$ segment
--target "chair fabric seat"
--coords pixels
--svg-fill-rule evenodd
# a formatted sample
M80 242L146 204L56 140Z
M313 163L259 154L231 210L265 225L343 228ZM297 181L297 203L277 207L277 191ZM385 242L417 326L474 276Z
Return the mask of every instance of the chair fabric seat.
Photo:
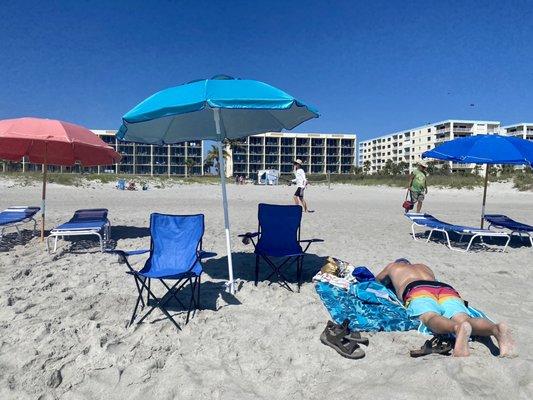
M73 231L78 230L82 231L89 230L100 230L104 228L107 224L107 220L92 220L87 221L70 221L58 226L51 231Z
M199 261L188 271L176 273L176 268L170 267L168 269L164 268L152 268L149 259L144 266L138 273L143 276L148 278L161 279L180 279L190 277L196 277L201 275L203 271L201 263Z
M7 225L15 223L21 222L29 218L31 218L40 211L39 207L13 207L5 210L0 213L0 225Z
M287 247L288 248L268 248L262 247L259 242L254 251L255 254L271 256L272 257L291 257L302 256L305 254L300 246L291 248Z
M426 226L435 229L442 229L444 230L462 233L472 233L470 234L488 233L493 234L494 232L487 229L482 229L478 228L459 225L452 224L441 221L434 217L429 214L423 214L407 213L406 216L410 219L417 224Z
M504 215L490 214L492 215L485 215L485 219L491 224L495 226L509 229L514 231L521 232L533 232L533 226L518 222Z

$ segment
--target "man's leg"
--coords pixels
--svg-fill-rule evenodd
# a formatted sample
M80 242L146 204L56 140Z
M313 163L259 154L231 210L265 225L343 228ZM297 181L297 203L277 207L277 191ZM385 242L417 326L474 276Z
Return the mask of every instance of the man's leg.
M421 212L423 202L420 200L418 200L417 203L417 211L415 212L420 213L420 210Z
M297 205L299 205L299 198L295 195L294 197L293 195L294 203Z
M496 324L485 318L472 318L463 313L458 313L452 317L452 320L459 322L468 322L472 328L472 334L476 336L494 336L497 340L500 352L500 356L503 357L509 356L514 353L515 343L513 338L507 325L502 323Z
M307 205L304 199L302 198L304 197L300 198L300 200L302 204L304 211L304 212L308 212Z
M454 333L456 336L456 342L454 348L453 355L456 357L464 357L469 356L470 352L469 353L468 342L473 329L467 321L458 321L449 319L432 312L421 314L420 319L433 333L440 334L447 334Z

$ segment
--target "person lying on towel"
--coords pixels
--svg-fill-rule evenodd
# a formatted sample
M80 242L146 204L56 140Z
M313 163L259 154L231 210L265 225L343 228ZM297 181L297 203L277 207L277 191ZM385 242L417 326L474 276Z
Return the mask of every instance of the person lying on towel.
M501 357L512 356L515 349L515 344L508 327L502 323L496 324L485 318L473 318L457 291L449 285L436 280L433 271L425 264L411 264L407 259L399 259L387 265L377 276L376 280L385 285L392 283L399 299L403 300L409 315L418 318L435 334L455 334L456 338L453 355L459 357L470 356L468 344L470 335L483 336L494 336L498 343Z

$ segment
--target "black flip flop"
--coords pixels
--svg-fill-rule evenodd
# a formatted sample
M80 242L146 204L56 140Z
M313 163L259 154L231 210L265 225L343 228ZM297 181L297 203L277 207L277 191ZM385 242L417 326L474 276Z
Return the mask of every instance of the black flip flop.
M343 357L351 359L360 359L365 356L365 352L360 348L358 343L354 339L350 339L350 334L347 319L340 326L330 321L328 322L326 327L320 337L322 343L336 350Z
M449 355L453 348L453 341L438 336L434 336L432 339L427 340L424 344L420 349L412 350L410 352L410 356L414 358L432 354Z

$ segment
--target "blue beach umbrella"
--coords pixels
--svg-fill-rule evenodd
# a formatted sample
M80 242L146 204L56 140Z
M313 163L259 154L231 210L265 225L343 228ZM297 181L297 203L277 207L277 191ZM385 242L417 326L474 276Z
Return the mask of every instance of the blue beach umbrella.
M289 130L308 120L319 116L317 111L286 93L261 81L236 79L226 76L217 76L211 79L199 80L160 91L144 100L123 116L123 122L117 134L118 140L148 144L163 145L195 140L212 140L218 143L221 182L229 276L228 288L233 294L234 290L233 272L230 240L230 230L226 190L225 167L222 146L223 141L271 131L279 132L285 129Z
M512 136L494 135L483 134L454 139L446 142L422 154L422 158L432 158L442 160L468 164L472 163L477 164L486 164L483 200L481 218L481 228L483 228L486 200L487 185L490 165L498 164L515 165L522 165L533 166L533 142Z

